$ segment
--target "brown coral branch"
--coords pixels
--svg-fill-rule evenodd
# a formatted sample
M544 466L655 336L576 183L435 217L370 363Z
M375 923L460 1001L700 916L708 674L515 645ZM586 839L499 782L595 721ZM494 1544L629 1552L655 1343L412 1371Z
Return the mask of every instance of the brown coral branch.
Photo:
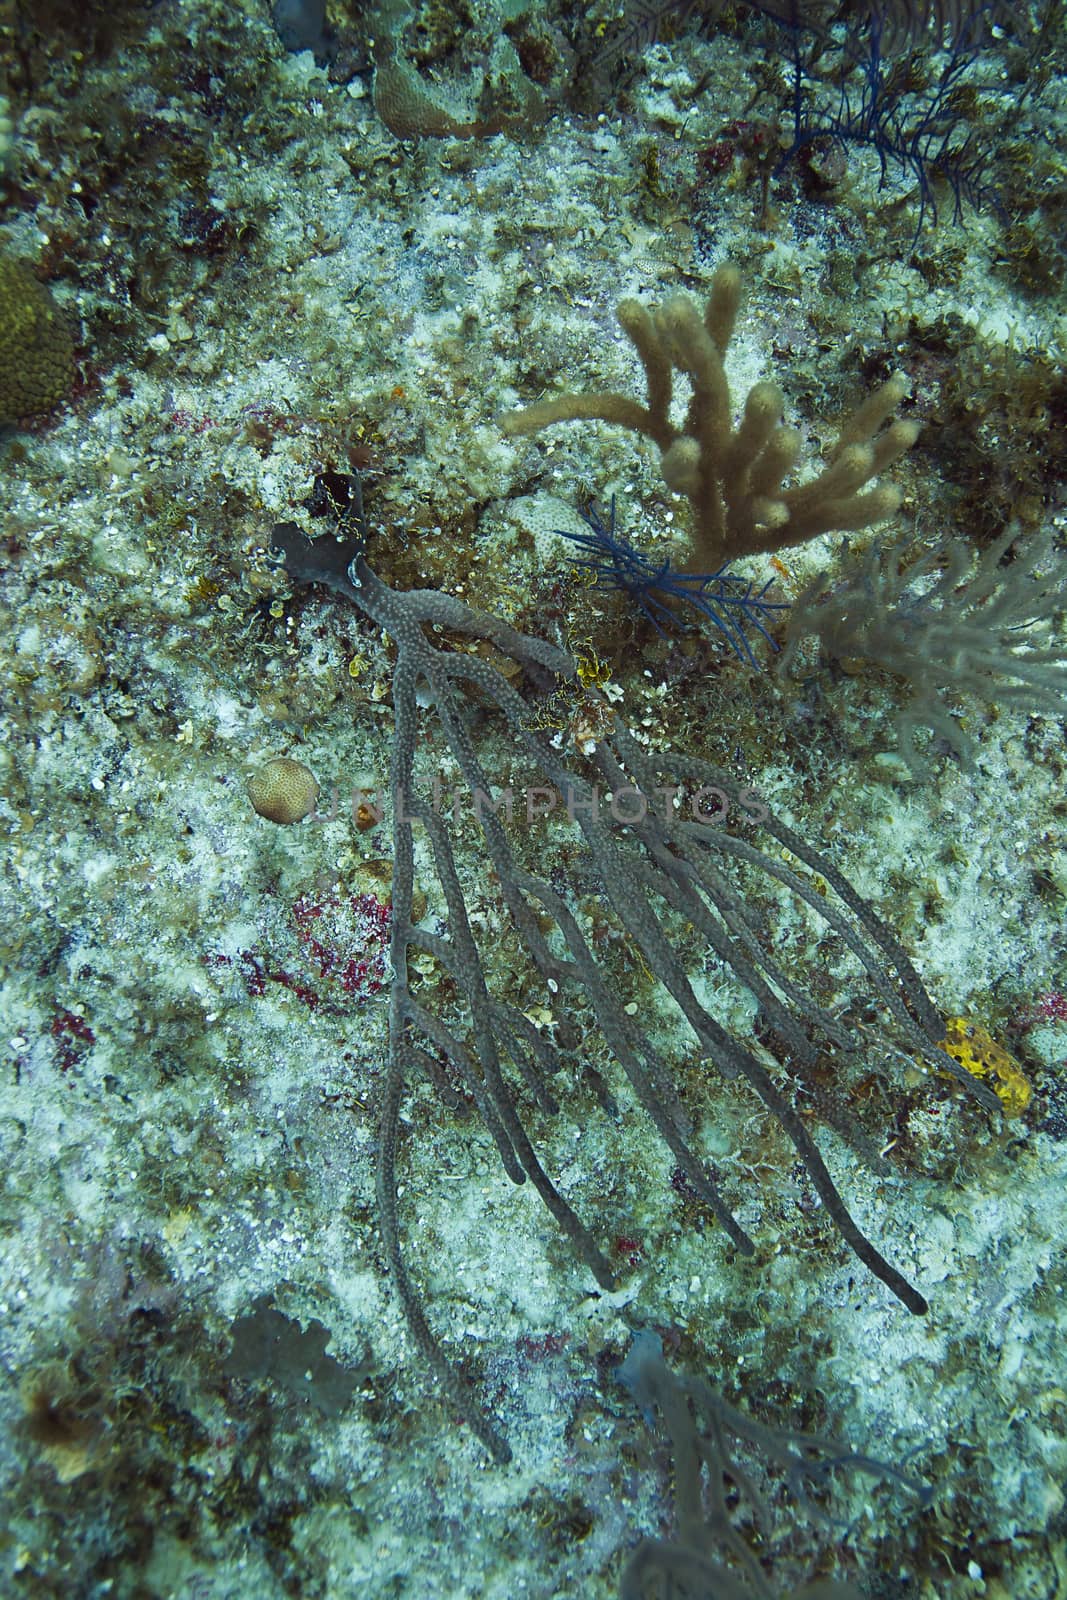
M645 370L647 405L616 393L563 394L507 415L502 424L508 436L530 435L561 421L598 420L618 425L652 440L660 449L663 478L671 489L689 499L693 517L691 545L679 568L688 572L714 572L738 557L775 551L835 529L854 530L885 521L899 506L900 492L891 486L867 487L912 446L919 432L916 424L892 419L907 390L907 378L898 372L865 399L844 422L825 468L807 482L786 486L800 452L800 434L782 424L783 398L776 384L761 382L749 392L737 426L724 360L740 307L741 279L737 268L727 265L716 271L703 315L690 297L678 295L652 310L631 299L620 302L617 315ZM691 397L684 425L676 426L670 416L675 371L689 378Z

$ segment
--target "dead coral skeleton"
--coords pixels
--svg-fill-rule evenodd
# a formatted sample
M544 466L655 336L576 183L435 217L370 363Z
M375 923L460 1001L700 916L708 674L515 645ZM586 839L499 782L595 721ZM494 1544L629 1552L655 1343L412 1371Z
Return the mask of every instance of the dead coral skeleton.
M714 573L738 557L775 551L832 530L855 530L881 523L897 509L901 496L894 486L867 487L912 446L920 430L913 422L889 419L909 389L905 375L896 373L869 396L843 424L824 468L806 482L787 485L800 453L800 431L782 424L784 404L781 390L771 382L757 383L747 396L741 421L734 425L731 392L724 364L740 306L741 278L738 269L727 264L716 271L703 317L690 296L678 295L653 310L630 298L617 306L618 320L641 360L646 379L647 404L618 393L563 394L503 417L503 430L512 437L537 433L559 421L598 420L616 424L651 439L660 449L662 474L669 488L689 499L693 518L691 546L681 571ZM687 376L692 394L683 425L671 421L674 372Z

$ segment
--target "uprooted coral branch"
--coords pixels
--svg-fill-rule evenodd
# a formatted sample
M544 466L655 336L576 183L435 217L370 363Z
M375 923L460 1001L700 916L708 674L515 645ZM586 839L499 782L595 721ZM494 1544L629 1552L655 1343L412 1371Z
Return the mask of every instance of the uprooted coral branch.
M703 317L690 297L680 295L651 310L635 300L623 300L616 310L621 325L638 353L646 375L647 404L618 393L564 394L503 417L502 426L511 437L536 433L557 422L585 419L614 423L651 439L660 448L663 477L671 489L688 497L693 512L692 548L682 570L712 573L738 557L777 550L832 530L856 530L883 522L899 506L900 492L892 486L866 487L911 447L920 431L914 423L889 419L907 392L907 379L898 372L873 392L844 423L824 469L804 483L785 486L800 453L800 432L782 425L783 395L775 383L758 382L748 394L741 420L736 427L724 361L740 305L741 275L734 266L725 266L716 271ZM690 379L691 397L683 426L677 426L670 417L675 370Z

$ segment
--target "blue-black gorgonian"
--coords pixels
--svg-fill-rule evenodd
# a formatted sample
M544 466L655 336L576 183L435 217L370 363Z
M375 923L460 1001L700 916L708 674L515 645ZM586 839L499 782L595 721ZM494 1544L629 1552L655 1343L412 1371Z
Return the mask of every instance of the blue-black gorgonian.
M583 534L560 529L554 530L589 553L569 558L573 564L593 575L598 591L623 590L662 636L671 630L688 631L678 609L688 605L722 633L736 655L753 666L758 666L746 629L757 631L775 650L779 649L763 620L773 613L789 609L787 602L767 599L773 580L756 589L753 582L730 573L725 566L712 573L692 574L675 569L669 556L659 560L651 559L616 534L616 503L613 495L607 524L595 501L579 512L591 533Z

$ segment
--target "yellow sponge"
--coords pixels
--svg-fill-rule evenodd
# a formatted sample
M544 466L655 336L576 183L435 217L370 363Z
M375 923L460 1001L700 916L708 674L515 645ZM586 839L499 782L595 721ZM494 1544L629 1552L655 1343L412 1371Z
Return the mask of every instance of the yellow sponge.
M993 1078L992 1086L1001 1102L1006 1116L1013 1117L1020 1115L1031 1099L1031 1086L1013 1057L996 1042L985 1028L963 1017L946 1018L946 1035L939 1047L979 1079Z

